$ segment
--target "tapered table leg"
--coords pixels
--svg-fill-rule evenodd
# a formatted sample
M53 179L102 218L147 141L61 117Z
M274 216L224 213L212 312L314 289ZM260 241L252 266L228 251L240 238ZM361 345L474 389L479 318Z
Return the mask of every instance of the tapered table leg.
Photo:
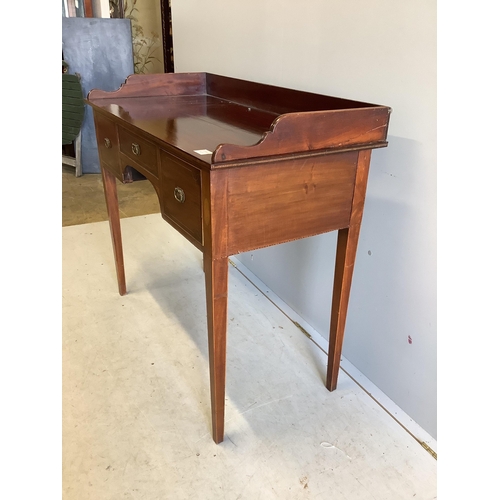
M217 444L223 441L224 435L225 391L226 361L227 304L228 280L228 258L212 259L205 257L204 264L206 288L209 356L212 424L212 431L213 439Z
M348 303L353 273L356 250L360 227L357 225L350 228L339 230L338 235L334 280L333 298L331 320L326 383L326 387L331 391L336 390L346 319L347 315Z
M105 198L107 207L109 221L112 240L115 264L118 283L118 287L120 295L126 295L126 286L121 233L119 211L116 181L115 176L102 167L102 174Z
M337 246L334 281L331 318L326 383L326 387L331 391L336 389L340 363L348 305L358 241L363 212L368 179L371 150L359 151L352 206L350 226L338 231Z

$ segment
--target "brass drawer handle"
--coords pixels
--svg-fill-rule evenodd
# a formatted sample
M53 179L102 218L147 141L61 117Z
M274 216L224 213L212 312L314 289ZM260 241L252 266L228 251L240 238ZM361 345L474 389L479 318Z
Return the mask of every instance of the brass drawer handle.
M140 156L141 152L140 145L136 143L132 143L132 146L131 144L133 154L138 156L139 154Z
M109 138L104 138L104 143L105 147L109 149L112 145L111 144L111 140L110 142Z
M185 194L182 188L178 187L175 187L174 190L174 198L180 203L184 203L185 199Z

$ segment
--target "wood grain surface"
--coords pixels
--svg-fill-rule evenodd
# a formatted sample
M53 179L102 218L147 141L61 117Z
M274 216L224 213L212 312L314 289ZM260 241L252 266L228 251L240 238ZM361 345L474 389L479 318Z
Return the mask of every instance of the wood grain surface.
M126 182L141 174L151 181L158 193L163 218L203 252L205 276L213 440L219 444L224 438L228 274L228 256L339 229L336 257L326 384L329 391L336 388L351 285L367 186L371 149L386 146L390 108L382 106L203 73L180 74L133 75L115 92L90 91L87 102L94 108L97 140L102 167L120 294L126 293L115 177Z

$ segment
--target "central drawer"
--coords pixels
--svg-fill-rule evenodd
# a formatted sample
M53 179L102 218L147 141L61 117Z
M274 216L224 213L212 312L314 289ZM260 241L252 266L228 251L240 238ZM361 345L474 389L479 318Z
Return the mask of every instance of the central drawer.
M164 151L160 150L161 171L160 184L161 197L160 202L162 209L163 215L181 229L181 231L186 232L202 245L202 230L201 175L200 170Z
M118 133L119 137L120 151L129 158L136 162L147 171L157 178L158 172L157 147L153 144L142 138L122 128L118 128Z

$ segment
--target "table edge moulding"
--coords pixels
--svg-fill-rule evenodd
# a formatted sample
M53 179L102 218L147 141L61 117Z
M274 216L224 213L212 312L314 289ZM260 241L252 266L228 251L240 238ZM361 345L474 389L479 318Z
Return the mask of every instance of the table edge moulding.
M167 73L146 75L131 75L119 89L111 92L95 89L89 92L86 102L93 109L97 141L120 295L126 294L126 287L116 181L127 182L145 178L151 182L158 195L162 217L202 252L206 289L212 428L213 439L218 444L224 437L228 271L228 257L236 254L332 231L338 231L326 380L326 387L331 391L336 388L351 284L368 178L371 150L386 146L390 112L389 107L290 89L207 73Z

